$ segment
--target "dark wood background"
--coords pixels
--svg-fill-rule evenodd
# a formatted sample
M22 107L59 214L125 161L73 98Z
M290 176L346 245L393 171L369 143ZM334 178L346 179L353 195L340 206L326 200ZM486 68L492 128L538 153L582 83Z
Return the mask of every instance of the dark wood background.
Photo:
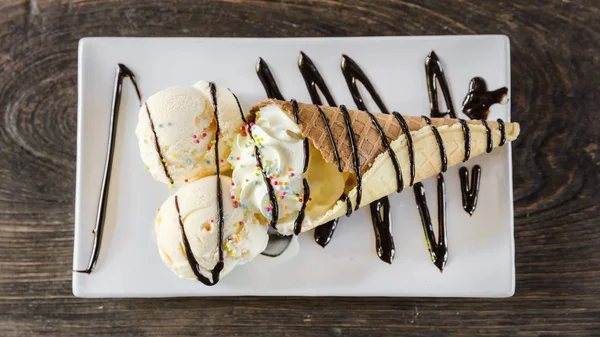
M0 0L0 253L0 336L61 335L137 335L283 336L298 335L323 336L600 336L600 99L600 2L575 0L506 2L492 1L384 1L371 3L354 1L180 1L134 1ZM75 299L71 292L76 147L77 41L86 36L344 36L373 35L470 34L501 33L510 36L512 53L512 118L522 124L522 136L514 144L514 178L517 290L514 298L497 300L475 299L393 298L295 298Z

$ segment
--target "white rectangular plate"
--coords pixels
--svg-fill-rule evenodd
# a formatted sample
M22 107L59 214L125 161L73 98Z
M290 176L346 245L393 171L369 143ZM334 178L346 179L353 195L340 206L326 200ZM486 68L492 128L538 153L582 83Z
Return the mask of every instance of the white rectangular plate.
M155 180L143 169L134 132L138 114L137 100L132 86L126 79L118 124L114 162L103 243L97 267L90 275L73 273L73 294L82 297L140 297L238 295L361 296L434 296L505 297L513 295L515 286L511 154L510 145L470 160L467 167L478 164L482 167L482 185L476 213L471 217L462 209L458 167L452 167L446 172L449 257L444 273L440 273L430 260L412 188L391 196L393 229L397 256L392 265L379 261L375 251L375 241L370 219L365 208L341 220L332 242L324 249L314 242L312 232L299 236L294 248L280 258L259 257L250 263L237 268L214 287L207 287L198 282L182 281L162 263L153 236L155 211L173 191ZM322 74L337 102L355 108L340 69L341 54L346 53L359 64L374 84L388 108L409 115L429 115L429 109L424 68L425 57L434 49L442 61L455 106L459 110L471 77L482 76L491 89L506 86L510 89L509 39L504 36L431 36L423 37L298 38L247 39L227 38L90 38L81 40L79 45L77 182L75 220L74 269L86 268L89 256L108 138L109 116L116 64L123 63L135 72L144 100L165 87L191 84L202 79L225 85L238 95L245 109L267 97L254 70L259 55L268 63L285 97L311 102L297 65L300 50L310 56ZM437 219L435 178L424 181L433 218ZM490 119L510 119L510 104L492 106ZM373 110L377 109L366 93L367 105Z

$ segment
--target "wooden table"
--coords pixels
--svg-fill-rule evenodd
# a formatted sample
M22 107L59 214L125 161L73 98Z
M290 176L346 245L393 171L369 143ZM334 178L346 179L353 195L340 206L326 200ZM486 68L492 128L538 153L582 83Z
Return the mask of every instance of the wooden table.
M0 4L0 336L60 335L140 335L283 336L294 335L327 336L600 336L600 70L600 4L596 1L525 1L513 4L494 1L419 2L391 1L364 3L353 1L220 2L132 1L2 0ZM331 298L222 298L93 300L73 298L71 291L76 146L77 40L86 36L344 36L367 35L467 34L502 33L511 37L512 63L512 119L521 123L522 137L513 144L517 292L511 299Z

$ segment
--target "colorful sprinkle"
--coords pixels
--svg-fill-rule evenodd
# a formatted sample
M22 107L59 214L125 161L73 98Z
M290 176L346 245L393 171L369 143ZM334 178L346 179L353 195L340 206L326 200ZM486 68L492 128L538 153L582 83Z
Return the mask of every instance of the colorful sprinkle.
M163 124L160 124L158 125L160 129L161 128L163 127Z
M207 160L206 163L208 165L210 165L211 162Z
M192 159L188 159L187 162L188 164L192 164Z
M175 158L178 156L175 154L173 154L172 157Z
M197 135L193 135L193 138L196 139L197 137Z
M174 187L174 184L170 184L169 187L171 189L175 188Z
M188 183L188 179L185 179L184 182L187 183Z
M168 126L172 126L172 123L170 122L167 123Z

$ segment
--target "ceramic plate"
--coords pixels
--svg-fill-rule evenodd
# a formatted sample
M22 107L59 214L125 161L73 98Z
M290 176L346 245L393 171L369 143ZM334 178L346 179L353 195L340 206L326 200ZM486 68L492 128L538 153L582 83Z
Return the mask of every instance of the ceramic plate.
M103 242L97 266L91 274L73 273L73 293L80 297L135 297L256 295L341 296L428 296L505 297L513 295L515 286L511 157L511 146L506 146L470 160L467 167L478 164L482 167L481 188L477 209L471 218L462 208L458 167L451 167L446 174L449 259L442 274L431 262L412 189L390 196L396 253L394 264L383 263L375 253L375 240L367 207L341 220L331 243L325 249L315 243L312 232L300 235L285 254L276 258L260 256L250 263L237 268L214 287L180 279L161 262L153 235L155 211L173 191L163 184L153 180L141 161L134 131L138 117L138 104L133 87L126 79L123 91ZM347 54L359 64L373 83L388 107L407 115L429 115L429 109L424 64L426 56L434 49L442 61L455 107L458 111L472 77L482 76L491 90L505 85L510 90L510 62L509 39L504 36L429 36L425 37L293 38L246 39L228 38L85 38L79 43L77 181L75 218L74 269L86 268L89 258L108 138L108 127L116 64L123 63L135 73L144 99L166 87L191 84L202 79L221 83L236 93L245 109L267 97L254 69L259 56L268 63L284 96L308 103L310 99L297 65L300 50L304 51L318 67L337 102L355 108L340 68L341 54ZM433 218L437 217L435 177L424 181ZM490 119L510 120L510 104L492 106ZM376 112L376 107L365 92L368 107Z

